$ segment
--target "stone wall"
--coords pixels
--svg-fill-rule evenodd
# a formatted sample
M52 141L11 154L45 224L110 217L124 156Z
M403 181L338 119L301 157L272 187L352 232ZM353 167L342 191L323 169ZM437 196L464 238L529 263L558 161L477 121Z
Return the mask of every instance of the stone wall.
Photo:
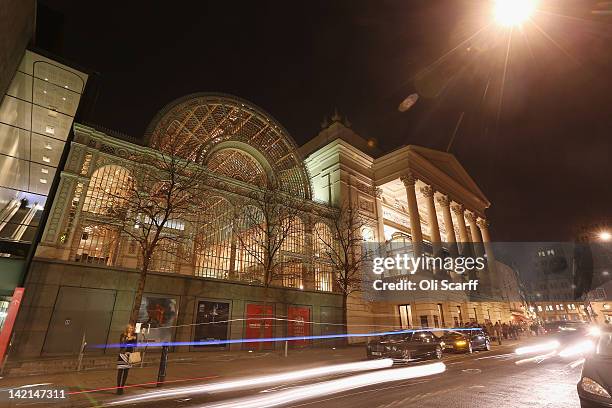
M26 287L25 297L15 327L15 347L11 352L11 357L35 357L43 355L77 354L82 338L79 330L65 331L72 334L66 339L73 347L63 352L49 352L50 333L57 333L57 326L82 324L88 316L100 320L91 326L105 331L95 333L96 339L102 339L106 344L118 342L120 334L128 321L138 280L138 273L133 270L111 268L104 266L37 259L33 263ZM336 294L281 288L266 288L239 283L206 279L189 276L157 273L150 272L146 281L145 294L152 294L176 298L178 305L177 327L174 333L174 341L193 341L196 310L198 300L224 300L230 304L229 339L240 339L245 337L245 323L246 305L251 303L274 305L275 317L282 318L287 316L287 308L290 304L310 308L310 321L329 324L311 324L311 335L332 334L341 320L341 297ZM78 296L83 306L62 315L62 295L68 293ZM274 321L273 337L281 337L287 335L287 324L283 321ZM115 349L88 349L88 353L116 353ZM328 344L333 341L322 340L311 343L315 345ZM195 350L189 346L180 346L177 351ZM230 349L242 349L242 344L231 344Z

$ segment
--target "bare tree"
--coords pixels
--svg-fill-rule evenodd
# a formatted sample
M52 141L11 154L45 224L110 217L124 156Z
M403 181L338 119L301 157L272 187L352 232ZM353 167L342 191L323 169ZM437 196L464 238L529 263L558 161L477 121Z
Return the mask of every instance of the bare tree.
M156 259L164 258L175 267L179 259L190 257L190 244L192 237L188 230L194 230L194 224L201 216L203 209L201 204L206 194L207 173L203 167L178 156L170 144L164 150L140 154L131 158L132 172L134 179L110 200L112 204L105 212L111 217L113 224L118 225L119 237L127 237L137 244L139 255L139 278L129 322L133 325L137 321L148 272L151 270Z
M298 261L286 253L285 249L290 246L293 240L299 240L299 236L303 235L301 228L302 223L296 221L299 211L293 200L281 191L274 189L270 189L254 194L252 198L244 202L237 215L237 229L236 238L239 249L245 253L259 275L259 279L266 288L272 286L289 275L290 265L295 265ZM303 242L295 244L304 246Z
M267 189L253 195L252 199L245 202L238 212L236 237L238 249L242 252L244 258L248 258L246 263L255 271L251 280L257 280L264 285L264 310L267 310L269 288L290 279L301 278L302 271L300 259L291 256L291 249L299 246L304 247L303 236L302 223L296 221L299 211L296 207L296 202L287 195L276 189ZM260 326L260 338L265 337L265 329L268 323L265 315L264 321ZM262 350L265 344L259 343L258 349Z
M372 257L372 250L364 244L364 230L371 227L367 219L360 214L358 209L353 207L349 203L345 203L332 217L330 226L332 237L331 241L321 229L315 228L315 234L320 244L324 246L323 256L331 265L334 271L334 282L337 289L342 294L342 322L345 335L348 329L347 308L348 299L350 295L361 290L364 275L363 269Z

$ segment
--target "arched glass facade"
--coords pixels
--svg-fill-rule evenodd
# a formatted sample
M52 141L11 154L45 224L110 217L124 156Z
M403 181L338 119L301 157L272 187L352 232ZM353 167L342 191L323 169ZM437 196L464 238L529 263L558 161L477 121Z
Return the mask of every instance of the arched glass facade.
M168 220L162 234L163 238L152 256L150 270L158 272L189 274L198 277L332 292L333 270L313 232L313 223L325 216L313 213L306 208L313 205L309 178L294 142L281 125L257 107L237 98L207 94L193 96L171 103L153 121L147 134L151 152L171 153L192 161L207 174L196 220ZM137 163L126 154L119 158L105 154L103 159L93 148L83 156L86 163L79 164L80 175L90 180L73 190L74 216L70 215L70 225L75 224L70 256L77 261L124 267L139 267L142 263L139 243L117 225L117 214L121 214L121 222L134 223L133 229L151 222L146 216L121 211L122 200L129 200L134 191L143 191L151 197L155 196L156 186L144 185ZM286 211L270 208L266 200L271 191L278 195L274 199L278 206L292 210ZM326 223L318 223L316 228L325 228L327 242L333 242L329 228Z

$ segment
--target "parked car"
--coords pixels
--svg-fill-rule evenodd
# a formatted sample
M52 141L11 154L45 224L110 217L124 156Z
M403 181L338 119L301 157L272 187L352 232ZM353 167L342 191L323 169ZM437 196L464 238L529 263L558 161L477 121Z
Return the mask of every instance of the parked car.
M603 329L596 346L594 353L588 355L585 360L580 381L578 383L577 388L582 408L603 407L612 407L612 328L608 327Z
M466 352L470 353L475 350L491 350L491 341L488 335L482 329L471 329L473 330L457 331L447 331L441 338L442 343L443 341L445 351L456 352Z
M418 330L413 332L398 331L398 333L386 334L375 339L369 342L367 346L367 357L370 359L385 358L389 358L400 361L411 361L423 359L442 359L443 347L439 338L429 331L422 331Z

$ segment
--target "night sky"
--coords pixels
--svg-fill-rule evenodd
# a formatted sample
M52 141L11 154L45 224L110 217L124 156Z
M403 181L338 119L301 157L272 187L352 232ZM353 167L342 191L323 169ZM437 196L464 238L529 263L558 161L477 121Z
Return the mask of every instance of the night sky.
M50 44L51 51L79 65L100 73L100 89L95 108L87 120L140 138L155 113L178 96L201 91L230 93L252 101L280 121L300 145L318 133L323 118L336 107L352 121L354 130L366 138L375 138L384 152L411 143L445 151L458 122L462 118L451 149L493 203L488 212L495 241L536 241L572 239L572 231L581 224L609 219L612 206L612 78L612 16L593 15L596 1L542 1L533 22L511 32L494 24L489 1L445 0L383 1L379 0L273 1L156 2L97 2L39 1L63 15L63 24L51 24L51 31L59 32L63 41ZM398 104L414 91L421 95L416 105L405 113L398 112Z

